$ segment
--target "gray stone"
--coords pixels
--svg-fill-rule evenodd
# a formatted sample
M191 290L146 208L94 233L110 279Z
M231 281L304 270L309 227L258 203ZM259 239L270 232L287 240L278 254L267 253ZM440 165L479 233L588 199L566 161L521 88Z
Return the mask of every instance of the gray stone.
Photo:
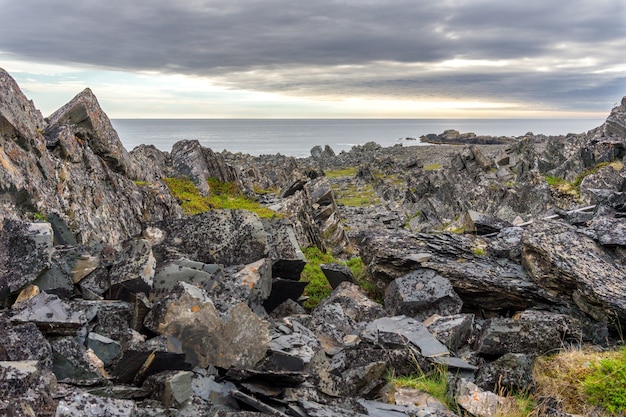
M513 400L502 397L492 392L483 390L475 384L465 379L461 378L457 383L455 399L462 408L473 415L484 417L494 417L503 408L507 406L507 402Z
M30 223L4 218L0 238L0 299L18 291L33 281L50 266L53 244L53 232L49 223Z
M137 406L133 401L129 400L113 399L90 394L76 390L69 395L60 400L56 412L55 417L73 417L80 416L91 417L99 416L122 417L133 417L137 415Z
M504 228L510 227L513 225L506 221L499 219L495 216L484 213L482 213L472 210L468 210L466 216L466 223L465 232L475 233L481 235L493 233L497 233Z
M221 279L224 273L222 265L212 264L208 264L192 261L188 259L182 258L160 265L157 269L154 279L154 289L159 290L163 289L168 290L172 289L178 282L184 282L201 287L209 291L213 288L217 280Z
M193 395L198 397L213 404L226 406L236 410L238 407L236 400L230 396L230 392L237 388L233 383L228 381L220 382L215 381L215 376L205 376L195 375L192 381L191 387Z
M575 302L581 310L600 321L604 321L607 316L617 315L626 320L626 282L623 278L626 270L620 263L616 262L613 254L589 237L579 232L571 226L556 221L541 221L532 224L526 228L522 237L522 251L524 267L537 285L561 297L566 297Z
M111 339L93 332L90 332L87 337L87 348L91 349L102 361L106 367L107 366L111 365L115 359L119 357L122 353L120 344L114 340Z
M424 320L434 314L445 316L459 313L463 303L452 287L449 280L430 269L418 269L405 276L395 279L387 288L385 295L385 306L387 311L394 315L404 315L411 316L419 320Z
M187 371L166 371L148 377L143 383L143 387L151 393L151 398L160 401L169 407L178 408L182 406L190 397L192 393L192 373Z
M476 349L478 353L490 355L502 355L506 353L517 353L542 354L561 347L567 341L579 342L582 337L582 330L578 321L567 315L555 313L535 311L524 312L513 318L493 318L487 322L484 329L477 342Z
M596 239L601 245L610 246L626 246L626 223L623 219L619 219L603 217L598 217L593 219L589 227L594 234Z
M449 355L449 350L434 337L420 321L404 316L398 316L394 317L384 317L373 321L368 324L365 330L364 337L375 343L383 343L387 334L399 336L401 340L407 341L420 349L422 356L427 357L434 357L444 355Z
M230 310L228 320L222 321L212 302L199 300L188 295L184 295L179 299L170 304L158 329L162 334L174 336L180 341L190 363L202 367L213 365L225 368L233 366L242 367L252 367L264 357L268 347L269 340L268 323L261 320L252 312L246 304L241 303L236 305Z
M158 259L167 259L185 257L200 262L210 264L214 263L228 265L249 264L267 257L270 249L266 233L262 223L256 214L248 211L240 210L210 210L210 211L183 219L173 220L162 227L168 236L165 242L155 246L154 250L159 253Z
M42 368L50 369L52 365L52 351L49 343L38 329L34 323L28 323L13 325L4 317L0 317L0 333L2 336L0 339L0 361L25 361L32 360L37 361Z
M481 367L477 375L475 383L483 389L494 392L498 392L502 390L509 392L522 392L526 389L531 386L533 382L532 371L535 356L526 354L506 353L495 361Z
M111 264L106 271L102 270L100 274L91 274L80 281L79 285L82 289L91 291L97 294L103 294L109 290L109 298L118 298L124 294L141 292L148 293L152 288L156 265L156 261L153 255L151 246L147 240L143 239L135 239L124 243L120 251L116 253L114 258Z
M296 302L303 293L305 288L308 284L308 282L296 281L288 279L274 278L272 281L272 290L268 298L263 302L263 306L268 313L274 312L278 307L282 305L287 301L291 302L289 305L294 307L299 306ZM288 314L282 314L277 311L277 316L290 315ZM304 312L303 307L298 307Z
M470 337L473 329L474 319L474 314L459 314L450 316L443 316L433 315L423 323L432 334L441 342L447 346L450 350L455 351L468 343Z
M393 395L395 404L399 406L405 407L407 413L421 417L453 417L457 416L449 410L446 406L434 397L421 390L409 388L396 387ZM359 403L363 403L362 399Z
M84 312L74 303L66 302L51 294L41 293L30 299L21 302L14 306L11 318L12 323L34 323L43 332L47 334L60 335L75 334L78 328L87 322Z
M53 355L53 364L52 369L57 379L61 382L78 385L90 385L103 384L107 375L104 369L104 364L94 355L92 351L88 351L73 338L69 337L65 337L54 340L51 344Z
M36 360L28 361L0 361L0 414L8 416L27 416L52 415L56 407L56 402L53 397L56 390L56 380L50 370L42 369Z
M358 412L353 409L342 408L335 406L323 405L318 403L302 400L304 401L300 401L301 406L305 409L309 416L310 417L334 417L338 416L347 417L362 417L367 416L367 414L362 413Z
M286 279L299 280L302 271L306 263L306 260L300 248L294 232L293 226L283 219L261 219L267 233L267 237L269 245L269 258L272 262L272 277L277 277Z
M204 156L202 148L198 140L182 140L177 142L172 146L171 155L173 168L178 177L183 177L190 178L201 194L205 196L209 195L210 191L208 181L210 177L206 160Z
M349 267L339 264L323 264L319 266L333 289L337 288L342 282L356 283L353 275Z

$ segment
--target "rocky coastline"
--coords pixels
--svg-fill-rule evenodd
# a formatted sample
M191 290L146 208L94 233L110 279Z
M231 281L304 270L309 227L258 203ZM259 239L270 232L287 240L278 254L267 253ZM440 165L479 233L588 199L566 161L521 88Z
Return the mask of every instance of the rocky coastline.
M10 416L375 416L497 416L496 409L507 400L499 394L532 387L532 363L540 356L570 346L590 345L602 350L620 344L621 323L626 322L626 97L611 111L604 124L586 133L551 136L530 133L518 138L479 137L451 130L423 138L433 146L384 148L372 142L338 154L329 147L314 146L310 158L216 152L190 140L177 142L169 153L146 144L127 151L89 88L45 119L6 71L0 71L0 414ZM391 389L388 376L430 371L444 368L458 409L452 410L421 391ZM306 307L307 283L299 280L307 262L302 249L314 247L338 260L323 267L330 294L313 307ZM271 211L267 217L250 210L218 208L209 198L226 185L234 193ZM547 397L541 416L571 416L557 402ZM366 272L359 281L340 262L359 257ZM193 190L177 193L172 179L185 180ZM190 214L197 197L207 206Z

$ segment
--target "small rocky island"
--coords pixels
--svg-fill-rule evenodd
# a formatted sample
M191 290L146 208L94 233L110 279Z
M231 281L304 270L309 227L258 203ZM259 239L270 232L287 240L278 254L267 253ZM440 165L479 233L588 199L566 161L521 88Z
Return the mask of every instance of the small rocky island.
M626 323L626 97L613 109L603 125L586 133L557 136L534 135L497 140L447 131L427 138L442 145L383 148L372 142L336 155L331 148L314 147L309 158L217 153L195 141L180 141L167 153L146 144L128 152L89 88L45 120L7 72L0 71L0 414L10 416L225 416L494 416L508 399L503 393L533 390L532 364L537 358L570 346L590 345L602 350L620 343L620 324ZM419 390L393 387L390 377L425 372L442 369L457 407L453 410ZM334 259L320 267L328 279L317 291L301 280L311 248ZM544 398L541 415L570 416L556 398ZM231 201L248 201L265 210L219 206L216 195ZM358 277L345 265L357 259L363 269Z

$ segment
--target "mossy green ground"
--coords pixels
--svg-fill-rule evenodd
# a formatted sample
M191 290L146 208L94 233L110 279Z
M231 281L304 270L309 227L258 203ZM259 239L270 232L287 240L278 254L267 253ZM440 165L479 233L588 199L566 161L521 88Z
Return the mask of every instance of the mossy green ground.
M354 257L345 262L338 261L330 254L323 252L316 247L310 247L302 249L307 262L301 274L301 280L310 283L306 286L304 294L308 298L304 306L312 309L323 299L332 292L332 288L328 282L320 267L321 264L338 263L343 264L348 266L352 272L357 282L366 293L370 296L375 287L368 282L366 268L360 257Z
M211 209L234 209L247 210L255 213L262 218L274 218L277 214L273 211L264 207L257 202L244 195L234 182L223 182L213 179L208 180L210 191L209 197L201 195L194 183L188 178L162 178L178 202L186 215L193 215L205 212Z

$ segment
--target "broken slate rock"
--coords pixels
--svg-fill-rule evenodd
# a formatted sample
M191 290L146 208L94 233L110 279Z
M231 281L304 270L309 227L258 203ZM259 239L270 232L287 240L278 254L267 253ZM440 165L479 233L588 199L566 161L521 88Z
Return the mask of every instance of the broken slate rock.
M0 300L20 290L33 281L50 266L53 247L53 232L49 223L31 223L5 218L0 235Z
M384 317L373 321L368 324L363 334L363 337L375 344L385 344L389 337L396 342L399 340L409 342L420 349L422 356L427 357L432 357L444 355L449 355L449 350L430 333L422 323L414 319L404 316L397 316L395 317Z
M54 340L51 344L53 355L53 365L52 369L59 382L61 382L78 385L100 385L105 383L107 374L104 370L104 364L93 353L93 351L87 350L72 337L64 337Z
M353 275L349 267L339 264L323 264L319 266L333 289L337 288L342 282L356 283Z
M158 267L154 279L154 290L170 290L179 282L184 282L201 287L208 291L212 290L217 281L223 277L223 266L215 264L207 264L190 260L185 258L180 259L168 262Z
M423 323L434 336L451 350L455 351L467 344L472 333L474 322L474 314L457 314L449 316L443 316L434 315L430 317Z
M111 365L115 359L119 357L122 353L120 344L114 340L91 331L87 337L87 347L93 351L103 362L105 366Z
M465 229L466 232L482 235L494 233L498 233L503 228L511 227L512 224L489 214L468 210L466 214Z
M56 412L55 417L95 416L126 417L133 417L137 415L137 408L135 402L131 400L115 399L89 394L76 389L69 395L60 400Z
M233 366L246 368L251 367L265 357L269 342L268 323L262 320L255 315L246 304L240 303L234 306L230 311L229 318L223 322L211 301L201 301L186 294L178 300L171 303L158 329L162 334L174 336L180 341L190 363L204 368L210 365L226 368Z
M59 335L74 335L79 328L87 322L84 312L74 303L66 302L51 294L47 294L42 292L34 297L15 305L10 320L14 323L34 323L44 334Z
M274 278L272 281L272 288L269 297L263 302L263 306L268 313L271 313L288 300L289 300L295 303L303 293L305 288L308 284L308 282L296 281L290 279Z
M422 321L434 314L445 316L453 315L460 312L463 302L454 290L449 280L430 269L421 268L395 280L388 286L385 295L385 308L393 315L403 315L410 316Z
M184 404L190 397L192 392L192 379L193 373L188 371L165 371L151 376L146 379L143 384L143 388L147 389L151 394L151 398L159 401L169 407L178 408Z
M0 342L0 361L20 361L33 360L38 361L41 367L46 369L50 369L52 365L52 351L50 345L39 330L34 323L28 323L12 325L8 320L2 317L0 320Z
M490 417L496 416L499 410L507 405L507 402L513 400L502 397L492 392L483 390L475 384L461 377L457 382L455 399L460 406L468 412L475 416Z
M0 361L0 415L9 416L35 416L52 415L57 405L53 397L56 390L56 379L50 370L42 369L37 361Z
M503 389L509 392L522 392L526 389L531 386L533 382L532 373L533 364L536 357L535 355L507 353L494 361L481 367L476 378L476 384L483 389L494 392Z

